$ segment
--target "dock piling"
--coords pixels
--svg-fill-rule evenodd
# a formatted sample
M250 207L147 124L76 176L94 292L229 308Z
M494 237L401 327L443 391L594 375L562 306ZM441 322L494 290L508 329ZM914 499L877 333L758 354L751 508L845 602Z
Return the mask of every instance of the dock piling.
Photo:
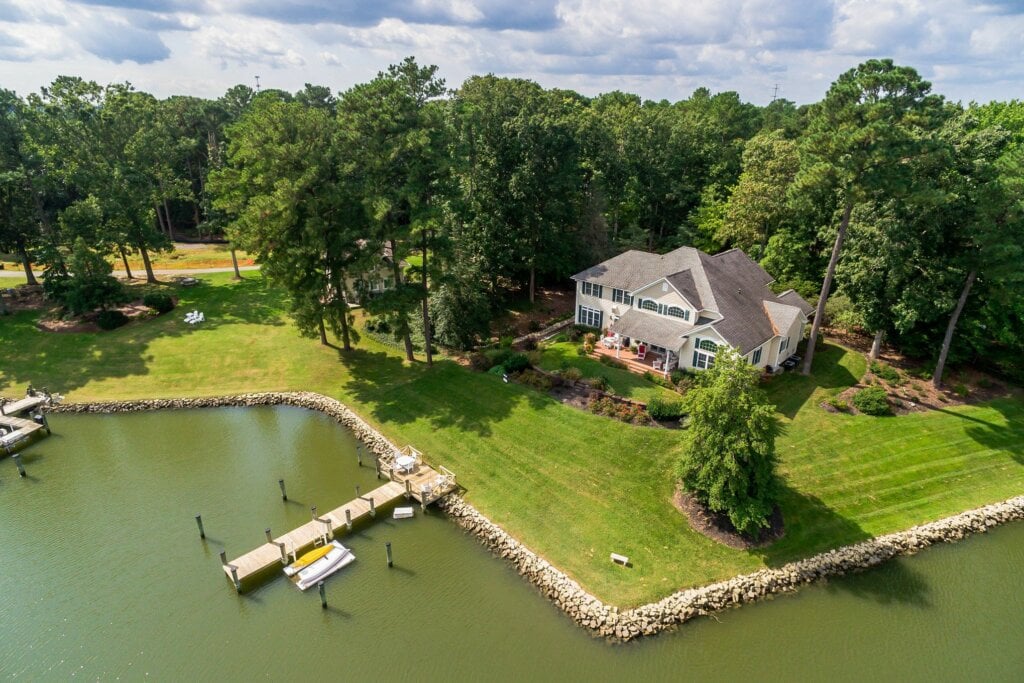
M376 513L374 499L371 495L368 499L370 507L370 513L371 517L375 517Z
M327 603L325 589L325 585L324 581L318 581L318 587L321 600L322 608L325 609L327 608Z
M205 532L201 516L201 514L196 514L195 518L200 534L200 538L205 540L206 536L205 537Z
M345 508L346 526L348 530L352 530L352 523L351 512L350 508Z
M226 550L222 549L219 554L222 565L223 566L227 566L228 563L226 554Z
M376 477L379 480L381 476L381 469L379 455L375 453L374 456L375 465Z
M241 592L241 585L240 581L238 577L238 568L234 565L229 565L232 580L235 586L236 592Z
M288 563L286 547L284 542L278 542L275 544L279 547L281 554L281 560L282 564L287 565Z
M362 467L362 443L357 443L356 451L357 459L357 463L359 467Z
M288 499L286 491L285 483L283 479L279 479L278 482L281 493L282 499L283 501L287 502Z
M361 488L358 484L355 487L356 498L360 498L361 496Z
M318 506L315 505L311 506L311 511L312 519L315 520L317 519L317 507Z
M45 413L40 412L33 415L33 419L36 423L41 425L46 431L48 435L52 433L50 428L48 424L48 420Z
M407 500L411 498L412 494L411 480L407 479L406 478L405 482L405 497Z
M19 476L23 478L26 477L26 473L21 457L21 453L13 453L11 456L15 463L19 472Z
M265 533L267 540L268 543L274 542L271 533L271 529L272 528L268 527L266 528L265 529Z
M388 568L393 568L392 546L390 541L385 543L386 550L387 564Z

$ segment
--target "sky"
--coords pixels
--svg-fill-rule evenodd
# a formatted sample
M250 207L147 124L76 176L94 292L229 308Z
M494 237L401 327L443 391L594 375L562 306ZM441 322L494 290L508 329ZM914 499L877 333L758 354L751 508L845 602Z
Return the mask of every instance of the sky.
M547 87L571 88L589 96L620 89L650 99L681 100L703 85L716 92L735 89L744 100L764 105L776 95L802 104L819 100L837 75L871 57L888 57L917 69L941 95L964 102L1024 98L1024 0L74 0L0 0L0 86L25 95L51 82L58 74L74 75L104 83L127 81L160 97L176 94L217 97L235 83L296 91L308 82L342 91L412 54L423 64L436 64L449 87L455 88L470 75L487 73L532 79Z

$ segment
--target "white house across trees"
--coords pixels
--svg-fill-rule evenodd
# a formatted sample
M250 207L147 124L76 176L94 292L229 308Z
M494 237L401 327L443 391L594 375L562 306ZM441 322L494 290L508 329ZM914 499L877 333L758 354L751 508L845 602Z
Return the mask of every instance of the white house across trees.
M741 250L733 249L712 256L690 247L683 247L663 255L630 250L576 274L576 323L601 330L603 346L627 354L625 358L650 365L654 370L705 369L711 366L719 349L728 345L757 367L774 369L794 353L814 308L792 289L776 295L769 286L775 280Z

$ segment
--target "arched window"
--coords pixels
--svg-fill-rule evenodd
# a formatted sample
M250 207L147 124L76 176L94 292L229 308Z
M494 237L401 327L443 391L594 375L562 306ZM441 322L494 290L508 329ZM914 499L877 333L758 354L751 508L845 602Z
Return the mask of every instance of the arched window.
M641 305L643 309L656 312L658 309L658 304L654 300L648 299L644 299Z
M712 353L717 352L717 344L711 340L707 339L700 339L697 344L697 348L701 350L712 352Z
M676 317L685 320L689 320L689 311L675 306L670 306L666 311L666 315L672 317Z

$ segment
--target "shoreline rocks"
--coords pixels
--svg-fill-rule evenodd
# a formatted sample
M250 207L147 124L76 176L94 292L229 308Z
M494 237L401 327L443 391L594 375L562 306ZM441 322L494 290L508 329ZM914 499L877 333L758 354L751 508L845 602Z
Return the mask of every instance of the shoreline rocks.
M508 561L547 598L568 615L577 624L595 635L620 642L668 631L693 618L795 590L804 585L828 578L872 568L898 556L910 555L937 543L951 543L1013 521L1024 520L1024 495L893 533L834 549L775 568L764 569L700 587L681 590L658 601L621 611L588 593L578 583L489 520L455 492L437 503L457 525L474 536L496 555ZM321 411L350 429L371 451L379 455L396 452L397 447L340 401L312 392L263 392L216 397L58 404L47 411L57 413L114 413L169 409L287 405Z

